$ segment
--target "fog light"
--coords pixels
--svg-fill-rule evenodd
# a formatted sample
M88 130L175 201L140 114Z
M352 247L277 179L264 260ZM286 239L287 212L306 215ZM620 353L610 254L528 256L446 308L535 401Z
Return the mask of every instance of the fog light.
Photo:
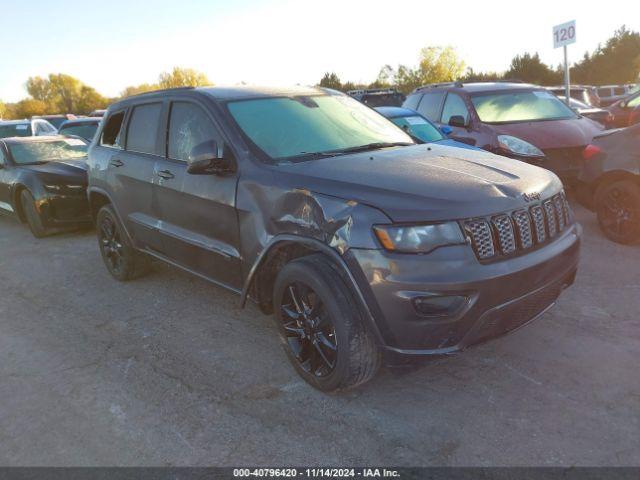
M413 299L413 305L418 314L426 316L450 316L456 313L467 303L467 296L420 296Z

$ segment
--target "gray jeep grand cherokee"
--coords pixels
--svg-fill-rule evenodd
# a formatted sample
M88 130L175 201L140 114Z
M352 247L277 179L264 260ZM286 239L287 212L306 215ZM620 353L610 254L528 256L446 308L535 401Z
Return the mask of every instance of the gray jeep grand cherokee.
M152 257L179 267L240 294L242 303L251 297L267 315L273 312L287 353L301 377L325 392L350 387L371 379L382 363L397 363L430 355L451 353L518 328L546 311L575 279L581 236L556 175L543 169L485 152L438 145L416 145L403 131L371 109L336 91L317 89L196 88L161 91L128 98L111 106L89 150L89 197L96 222L101 253L109 272L118 280L129 280L146 272Z

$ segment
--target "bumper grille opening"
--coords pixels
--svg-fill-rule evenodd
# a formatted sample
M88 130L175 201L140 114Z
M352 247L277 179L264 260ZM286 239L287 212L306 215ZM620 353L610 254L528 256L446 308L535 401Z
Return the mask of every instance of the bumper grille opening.
M508 212L488 218L477 218L463 221L464 229L472 244L477 257L483 261L487 261L524 253L529 249L547 242L555 237L572 223L571 209L563 192L547 200L531 207L527 210L520 210L513 212Z

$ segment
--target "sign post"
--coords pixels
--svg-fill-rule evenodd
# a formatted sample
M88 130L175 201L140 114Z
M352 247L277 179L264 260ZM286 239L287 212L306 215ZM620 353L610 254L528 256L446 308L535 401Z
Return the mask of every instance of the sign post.
M574 20L553 27L553 34L554 48L563 47L564 53L564 71L565 93L565 101L568 106L570 102L570 75L567 50L567 45L571 44L576 42L576 22Z

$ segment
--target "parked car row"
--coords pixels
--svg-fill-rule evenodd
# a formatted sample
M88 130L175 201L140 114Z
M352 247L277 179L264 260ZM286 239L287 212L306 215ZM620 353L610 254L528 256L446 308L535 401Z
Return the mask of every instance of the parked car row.
M37 238L65 226L95 223L99 250L106 269L117 281L129 281L148 273L151 260L164 261L239 294L242 305L250 298L265 314L273 314L290 362L305 381L326 392L349 388L371 379L382 364L400 364L435 355L453 353L519 328L544 313L576 278L581 231L574 219L560 178L591 193L602 228L611 239L626 243L637 230L640 206L637 154L639 126L613 132L577 113L543 87L511 83L444 84L422 86L407 96L403 106L371 108L348 96L329 89L183 88L140 94L111 105L102 119L71 119L59 129L72 135L1 139L0 144L0 210L27 223Z
M546 311L576 276L581 230L575 222L559 179L547 170L448 139L426 118L401 109L381 111L391 120L346 95L326 89L191 88L147 93L111 105L89 149L86 172L80 165L86 142L75 136L2 140L4 209L27 222L38 236L49 224L49 217L77 208L77 221L84 222L88 211L97 225L98 244L105 266L116 280L130 280L147 272L150 259L160 259L238 293L243 303L252 298L264 313L273 313L289 358L301 377L325 392L351 387L371 379L382 363L403 363L427 356L452 353L516 329ZM34 157L20 152L37 150L43 154ZM84 205L74 193L85 190Z

